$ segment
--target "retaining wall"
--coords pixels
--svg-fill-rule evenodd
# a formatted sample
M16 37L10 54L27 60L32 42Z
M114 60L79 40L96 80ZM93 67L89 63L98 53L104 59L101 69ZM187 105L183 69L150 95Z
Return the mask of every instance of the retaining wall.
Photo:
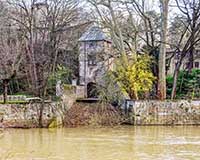
M180 101L174 102L168 101L164 102L156 101L136 101L132 107L132 111L128 113L127 117L130 119L131 124L138 125L200 125L200 101L190 101L192 102L184 101ZM23 128L39 127L39 121L41 105L40 103L36 103L32 104L0 104L0 127ZM49 125L52 121L56 119L56 124L63 122L66 111L70 108L65 105L57 103L45 103L42 114L43 119L42 122L45 127Z
M134 103L132 110L133 111L128 113L131 118L131 123L137 125L200 125L200 101L179 101L175 102L169 101L162 102L158 101L138 101Z
M42 104L40 103L36 103L32 104L0 104L0 128L29 128L38 127L39 125L39 121L40 113L42 113L42 121L43 126L46 127L56 118L56 122L58 123L62 123L63 116L66 109L64 105L56 103L46 103L43 108L42 112L41 111Z

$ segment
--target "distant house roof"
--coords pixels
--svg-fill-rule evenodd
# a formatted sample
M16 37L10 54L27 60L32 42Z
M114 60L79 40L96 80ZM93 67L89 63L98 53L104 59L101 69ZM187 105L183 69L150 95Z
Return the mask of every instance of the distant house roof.
M89 30L84 33L79 40L80 42L89 41L106 41L111 42L111 41L102 30L102 29L96 26L92 26L94 27L89 28Z

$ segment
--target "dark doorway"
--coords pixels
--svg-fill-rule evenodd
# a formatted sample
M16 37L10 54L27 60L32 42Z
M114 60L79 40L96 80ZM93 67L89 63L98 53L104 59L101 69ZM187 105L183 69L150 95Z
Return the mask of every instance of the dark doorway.
M96 83L91 82L87 84L87 97L90 98L98 98L97 87Z

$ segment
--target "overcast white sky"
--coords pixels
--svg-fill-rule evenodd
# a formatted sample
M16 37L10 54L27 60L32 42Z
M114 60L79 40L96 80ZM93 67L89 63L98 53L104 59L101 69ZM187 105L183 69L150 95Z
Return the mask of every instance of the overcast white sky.
M159 13L160 13L160 3L159 1L161 0L146 0L146 3L145 3L147 7L146 9L149 10L154 10ZM175 16L181 12L178 9L178 8L175 7L175 0L170 0L169 13L169 20L172 20L174 16ZM81 5L84 9L89 11L91 10L91 6L88 4L87 0L79 0L79 1Z

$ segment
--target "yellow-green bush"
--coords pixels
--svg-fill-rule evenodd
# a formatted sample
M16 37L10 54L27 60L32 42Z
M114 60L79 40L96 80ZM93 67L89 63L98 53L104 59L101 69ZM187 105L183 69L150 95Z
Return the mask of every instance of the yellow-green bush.
M116 69L117 81L119 82L120 86L123 91L127 92L132 99L139 99L139 95L142 94L146 94L151 90L153 83L153 82L155 79L151 70L151 57L145 54L141 55L138 55L134 54L130 56L128 56L124 54L117 60L116 65Z

